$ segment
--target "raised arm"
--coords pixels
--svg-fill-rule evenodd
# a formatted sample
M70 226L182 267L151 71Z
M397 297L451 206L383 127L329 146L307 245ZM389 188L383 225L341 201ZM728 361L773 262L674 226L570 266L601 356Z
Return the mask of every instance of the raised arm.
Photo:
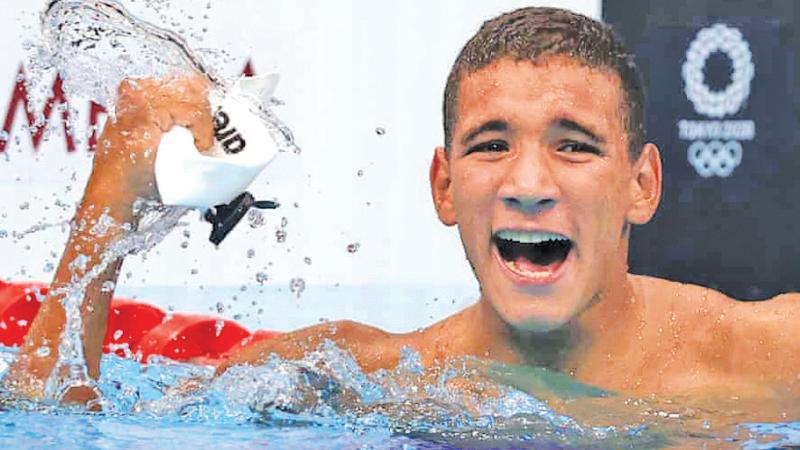
M107 262L105 269L100 265L111 244L126 231L137 226L138 218L134 212L134 204L138 199L151 200L158 198L152 166L162 134L176 124L191 129L198 149L208 149L213 143L213 126L207 100L207 83L202 77L126 81L120 86L115 121L109 120L101 136L94 159L92 172L70 228L70 234L48 294L28 333L15 361L4 380L4 385L16 395L31 399L41 399L47 381L56 364L66 319L63 303L66 294L89 273L103 269L86 287L80 306L82 329L83 352L90 377L98 379L99 365L108 316L108 307L124 257L119 257ZM89 388L73 388L61 398L66 402L86 402L96 394Z

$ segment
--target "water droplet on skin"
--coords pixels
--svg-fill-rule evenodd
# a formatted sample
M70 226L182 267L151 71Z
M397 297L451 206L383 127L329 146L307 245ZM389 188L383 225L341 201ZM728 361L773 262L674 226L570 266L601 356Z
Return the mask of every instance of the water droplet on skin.
M351 253L355 253L359 250L360 246L360 243L356 242L354 243L352 243L347 246L347 252L353 254Z
M302 278L293 278L290 282L290 291L293 293L299 298L301 294L305 289L305 280Z
M375 132L376 134L380 136L385 135L386 131L385 128L381 127L376 127Z
M106 280L101 286L101 292L112 292L115 288L115 282L110 280Z

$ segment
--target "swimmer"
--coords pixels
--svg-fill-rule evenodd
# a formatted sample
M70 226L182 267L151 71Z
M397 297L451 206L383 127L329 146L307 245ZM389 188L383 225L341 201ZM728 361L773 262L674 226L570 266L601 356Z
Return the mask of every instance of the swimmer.
M421 331L397 335L350 321L321 324L248 345L217 368L220 374L233 365L262 363L272 354L298 359L328 338L351 352L365 371L396 367L403 346L418 351L426 367L442 366L454 359L471 356L500 363L547 368L587 384L629 395L680 395L722 388L740 395L800 395L800 338L793 331L800 294L784 294L764 302L740 302L712 289L629 273L627 259L631 226L646 224L656 211L661 194L662 170L658 147L644 140L644 95L637 66L610 27L581 15L554 8L523 8L487 21L460 53L450 73L444 95L444 145L434 150L429 174L433 200L440 221L447 226L457 226L467 258L481 287L476 304ZM120 224L137 224L133 206L137 198L157 199L152 173L153 152L163 132L176 124L190 128L200 150L210 147L212 134L204 82L198 78L177 80L126 82L120 87L118 120L105 128L86 190L52 287L66 286L71 276L68 265L79 249L92 251L88 271L122 226L99 238L87 231L104 209ZM64 313L56 294L46 299L6 379L6 385L28 398L41 398L43 383L53 370ZM83 303L85 357L91 376L97 378L111 291L99 288L118 277L121 258L90 286ZM69 393L67 401L87 401L94 393L77 389ZM36 352L45 345L51 352Z

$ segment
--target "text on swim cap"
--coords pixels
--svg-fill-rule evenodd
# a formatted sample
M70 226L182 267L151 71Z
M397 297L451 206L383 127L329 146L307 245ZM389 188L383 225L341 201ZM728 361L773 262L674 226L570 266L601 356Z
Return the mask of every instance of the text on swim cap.
M215 139L220 143L226 153L231 154L236 154L244 150L246 146L246 142L238 132L236 128L232 127L228 128L230 124L230 119L227 113L220 109L215 113L213 122Z

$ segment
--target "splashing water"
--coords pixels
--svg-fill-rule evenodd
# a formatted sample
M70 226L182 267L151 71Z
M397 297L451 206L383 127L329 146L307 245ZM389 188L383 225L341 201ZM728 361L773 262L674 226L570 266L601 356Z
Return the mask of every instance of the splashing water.
M65 94L76 94L90 98L107 109L113 118L117 87L126 78L155 78L200 72L219 85L216 77L205 69L197 57L193 55L181 38L175 34L134 18L119 3L112 1L78 0L51 0L41 16L43 42L33 60L33 65L43 69L56 68L62 77Z
M233 80L224 79L204 64L179 35L134 17L120 4L113 0L50 0L41 17L42 39L29 64L33 72L40 72L55 68L61 76L66 96L78 95L88 98L105 107L113 121L117 88L124 79L157 78L198 73L206 77L213 86L211 95L224 95ZM291 130L276 117L269 107L273 102L252 105L263 121L276 143L279 151L298 153Z
M42 39L29 64L33 71L57 70L62 80L65 93L70 97L76 95L88 98L105 107L113 121L117 88L123 80L135 78L155 78L200 73L212 83L212 95L224 95L228 83L208 69L177 34L132 17L118 2L111 0L51 0L41 15ZM136 231L131 230L112 244L99 263L86 273L87 255L79 255L69 264L73 277L69 286L53 292L60 297L66 313L66 323L59 349L58 363L45 387L46 397L57 399L71 386L94 386L84 364L81 336L80 307L88 285L116 259L129 254L148 250L165 236L176 224L187 209L168 207L155 208L151 207ZM282 151L295 149L291 133L270 111L267 104L254 106ZM89 232L96 236L103 236L114 223L108 216L104 215Z
M417 353L407 348L403 350L398 366L368 374L362 372L352 354L327 341L300 360L285 360L274 355L260 366L235 366L214 379L211 368L163 361L159 364L149 364L142 372L135 363L110 355L105 356L100 387L106 395L103 406L109 413L142 415L162 418L179 417L183 420L220 423L240 423L253 422L280 427L303 425L342 428L358 433L383 428L393 434L417 437L436 442L471 443L510 442L525 434L541 443L546 441L580 447L591 444L593 448L650 448L663 443L663 437L642 427L594 427L582 425L569 417L553 412L545 403L511 388L497 384L486 387L496 389L496 395L487 397L458 388L451 380L476 378L468 359L451 365L448 369L434 372L425 369Z
M127 255L149 250L159 242L178 224L179 220L188 210L187 208L169 207L151 204L142 206L142 218L136 231L131 230L117 238L101 256L101 261L88 271L84 271L88 256L80 254L70 263L72 279L68 286L54 291L53 294L60 296L66 315L65 327L58 348L58 357L55 367L45 385L45 398L58 400L71 388L80 386L96 389L95 381L89 376L85 363L82 341L82 324L80 307L89 285L111 264L119 258ZM104 235L115 223L105 212L91 230L98 236Z
M292 278L290 281L290 291L295 294L298 299L305 289L306 285L304 278Z

